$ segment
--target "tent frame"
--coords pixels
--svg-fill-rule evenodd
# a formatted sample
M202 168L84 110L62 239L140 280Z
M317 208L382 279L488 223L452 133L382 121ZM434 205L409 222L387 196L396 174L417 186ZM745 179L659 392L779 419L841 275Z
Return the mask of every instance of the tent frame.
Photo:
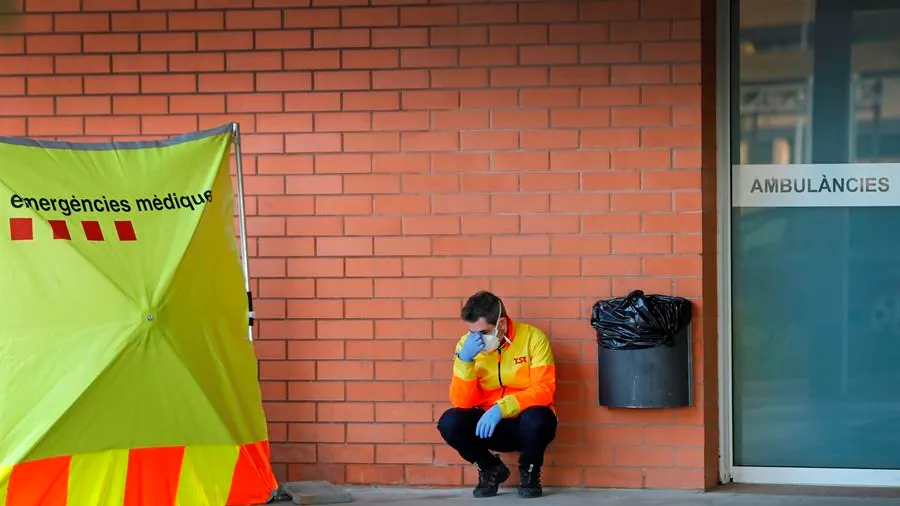
M252 292L250 284L249 265L248 240L246 229L246 215L243 176L242 150L241 145L240 126L238 122L231 122L231 128L233 139L236 163L237 197L237 202L239 218L240 250L241 260L245 283L245 289L247 294L249 311L248 318L248 339L253 342L253 326L255 318L255 312L253 308L253 301Z

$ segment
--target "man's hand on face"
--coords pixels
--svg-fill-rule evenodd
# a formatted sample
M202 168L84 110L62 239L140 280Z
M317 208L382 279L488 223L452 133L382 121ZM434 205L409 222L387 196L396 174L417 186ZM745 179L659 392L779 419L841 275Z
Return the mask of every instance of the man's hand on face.
M466 362L471 362L477 354L481 352L484 348L483 338L480 333L474 332L469 332L465 341L458 354L460 359Z
M502 418L502 413L499 406L496 404L483 414L476 426L476 435L482 439L486 439L491 437L499 422Z

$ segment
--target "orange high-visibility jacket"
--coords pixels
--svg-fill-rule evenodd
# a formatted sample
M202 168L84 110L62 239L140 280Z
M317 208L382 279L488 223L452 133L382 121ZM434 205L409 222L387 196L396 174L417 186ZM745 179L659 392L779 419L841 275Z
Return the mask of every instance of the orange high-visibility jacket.
M450 388L450 399L453 406L459 408L480 407L486 411L495 404L499 405L504 418L516 417L522 411L533 406L547 406L555 411L554 404L556 384L555 361L548 337L537 327L525 323L515 322L506 316L509 330L508 335L509 343L504 342L499 349L488 354L479 353L472 362L467 363L454 356L452 378ZM464 334L457 343L456 352L460 350L466 338Z

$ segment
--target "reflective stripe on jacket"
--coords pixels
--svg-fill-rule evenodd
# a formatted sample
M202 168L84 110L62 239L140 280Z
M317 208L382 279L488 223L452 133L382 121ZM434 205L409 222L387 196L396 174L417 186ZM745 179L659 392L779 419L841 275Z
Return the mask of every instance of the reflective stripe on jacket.
M548 338L541 330L530 324L514 322L507 316L509 343L505 342L498 350L487 354L479 353L472 362L467 363L454 356L453 375L450 387L450 399L453 407L464 408L480 407L485 410L498 403L504 417L515 417L522 411L533 406L546 406L553 409L556 385L555 361ZM466 338L466 334L457 341L456 352L460 350Z

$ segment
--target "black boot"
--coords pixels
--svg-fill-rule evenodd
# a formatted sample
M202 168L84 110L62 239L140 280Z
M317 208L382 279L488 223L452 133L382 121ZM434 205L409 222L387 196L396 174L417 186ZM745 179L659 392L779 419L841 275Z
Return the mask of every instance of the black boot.
M518 495L523 498L536 498L542 496L542 489L540 471L540 467L532 465L519 465L520 477L520 483L518 487Z
M510 469L497 457L496 462L484 466L478 465L479 475L479 481L473 492L474 497L479 498L492 497L497 495L499 489L499 485L506 481L510 476Z

